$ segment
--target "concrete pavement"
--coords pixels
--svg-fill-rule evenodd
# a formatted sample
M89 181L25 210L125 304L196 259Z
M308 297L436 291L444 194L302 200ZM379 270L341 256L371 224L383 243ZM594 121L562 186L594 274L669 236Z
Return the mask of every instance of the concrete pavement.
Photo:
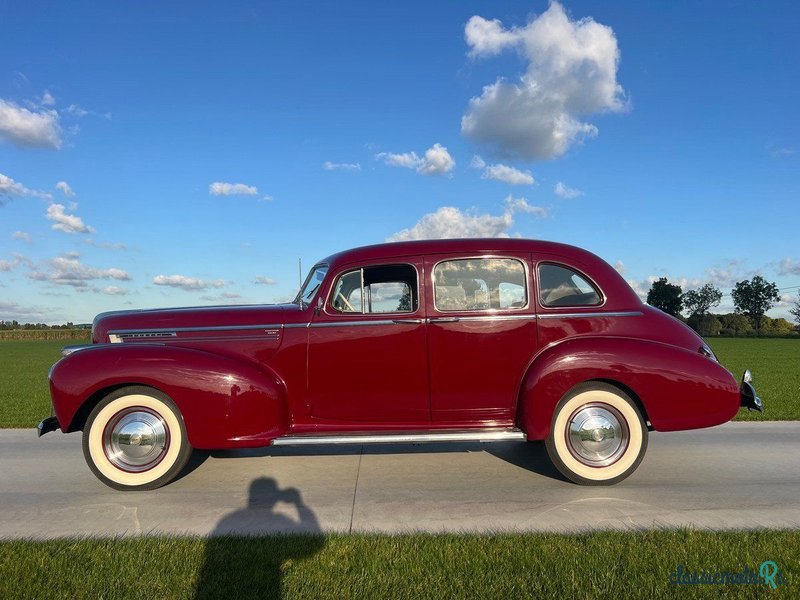
M177 481L155 492L116 492L97 481L83 461L80 434L51 433L38 440L33 430L0 430L0 538L88 535L260 533L274 531L504 531L511 530L564 531L688 526L719 529L800 526L800 423L732 423L708 430L652 434L647 455L635 474L617 486L586 488L566 482L551 468L542 443L524 443L275 448L246 451L216 452L192 463L194 468Z

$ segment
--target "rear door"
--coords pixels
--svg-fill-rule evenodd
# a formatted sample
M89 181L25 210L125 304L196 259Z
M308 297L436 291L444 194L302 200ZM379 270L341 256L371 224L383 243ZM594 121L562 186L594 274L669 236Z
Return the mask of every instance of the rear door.
M431 414L434 422L470 425L508 425L513 423L519 385L525 369L535 350L537 341L536 315L530 269L530 256L526 254L504 253L490 256L440 255L426 258L426 284L431 401Z

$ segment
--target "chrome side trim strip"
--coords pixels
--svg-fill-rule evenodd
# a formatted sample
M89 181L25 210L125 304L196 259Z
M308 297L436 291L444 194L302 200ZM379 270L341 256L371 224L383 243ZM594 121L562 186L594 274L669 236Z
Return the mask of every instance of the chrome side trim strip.
M490 430L465 430L445 432L401 433L354 434L338 435L290 435L279 437L273 440L272 445L276 446L333 444L337 445L350 444L410 443L449 442L482 442L523 441L527 439L525 433L518 429L500 430L494 429Z
M124 335L151 333L158 334L173 334L179 332L225 331L235 331L255 329L279 329L284 326L281 324L254 324L252 325L234 325L212 326L183 327L167 328L148 328L110 331L109 334Z
M538 316L534 314L527 314L521 315L515 314L513 315L497 315L475 316L470 316L466 317L462 316L458 317L458 321L495 321L518 320L535 320Z
M68 356L68 355L78 351L91 348L95 345L91 344L80 344L78 345L73 345L62 347L61 352L61 356Z
M351 321L310 323L309 327L313 328L330 327L355 326L385 325L394 325L394 320L364 320L362 321Z
M310 326L310 323L289 323L282 326L287 329L292 328L306 328Z
M543 319L566 318L594 318L617 317L642 316L644 313L640 311L600 311L596 312L557 313L551 314L539 314L538 318Z

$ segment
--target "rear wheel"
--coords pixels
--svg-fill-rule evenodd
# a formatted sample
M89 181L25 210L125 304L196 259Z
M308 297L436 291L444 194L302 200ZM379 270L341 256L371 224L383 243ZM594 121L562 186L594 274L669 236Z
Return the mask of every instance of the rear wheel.
M182 471L191 455L192 449L189 443L183 419L177 407L166 395L155 389L142 386L131 386L114 391L99 402L89 415L83 433L83 450L86 461L93 473L108 486L120 490L153 490L171 481Z
M560 401L555 409L550 433L546 441L547 452L554 465L562 474L573 482L585 485L610 485L625 479L638 467L646 451L648 439L648 431L645 421L633 400L621 390L611 385L600 382L589 382L577 386Z

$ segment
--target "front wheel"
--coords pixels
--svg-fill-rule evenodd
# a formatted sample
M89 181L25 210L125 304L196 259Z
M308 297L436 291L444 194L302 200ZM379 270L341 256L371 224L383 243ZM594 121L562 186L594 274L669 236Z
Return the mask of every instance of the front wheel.
M117 490L152 490L164 485L176 477L183 469L188 461L192 451L181 414L173 402L164 394L152 388L141 386L132 386L116 390L99 402L89 415L83 433L83 450L86 461L92 471L103 483Z
M625 479L638 467L646 451L648 440L648 429L637 406L629 396L616 387L600 382L590 382L577 386L560 401L555 409L550 433L546 441L547 452L555 467L568 479L581 485L611 485Z

